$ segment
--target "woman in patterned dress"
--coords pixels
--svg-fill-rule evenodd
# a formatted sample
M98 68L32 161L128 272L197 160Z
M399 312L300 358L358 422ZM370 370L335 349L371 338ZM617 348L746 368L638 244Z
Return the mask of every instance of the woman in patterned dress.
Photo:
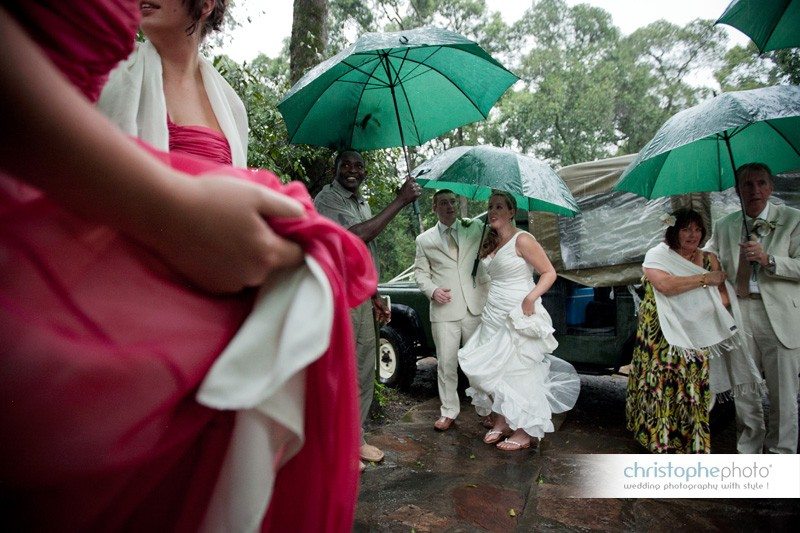
M687 209L675 211L668 221L673 223L667 228L663 244L685 261L689 262L708 272L702 274L678 275L645 265L643 281L645 294L639 312L639 321L627 388L626 411L627 426L639 443L649 451L655 453L710 453L709 410L712 396L709 385L709 363L707 357L688 357L680 350L672 349L662 332L659 314L656 304L656 290L667 296L682 294L698 289L718 286L723 306L730 304L723 285L726 278L716 257L698 249L706 234L705 224L697 212Z

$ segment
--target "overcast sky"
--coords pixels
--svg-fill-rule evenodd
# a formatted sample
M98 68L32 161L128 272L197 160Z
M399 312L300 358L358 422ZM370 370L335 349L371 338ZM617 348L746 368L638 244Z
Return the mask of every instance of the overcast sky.
M283 41L291 32L293 0L274 0L267 2L256 0L240 0L234 12L236 19L243 24L233 35L231 41L225 45L224 52L237 61L250 60L262 52L271 57L275 57L280 53ZM717 19L729 4L729 0L566 0L569 5L586 3L600 7L611 13L614 22L625 35L629 33L660 18L681 25L698 18ZM490 11L499 11L507 24L516 21L531 4L531 0L485 0ZM749 40L737 30L723 25L727 31L732 44L745 44ZM246 22L246 17L250 17L252 22Z

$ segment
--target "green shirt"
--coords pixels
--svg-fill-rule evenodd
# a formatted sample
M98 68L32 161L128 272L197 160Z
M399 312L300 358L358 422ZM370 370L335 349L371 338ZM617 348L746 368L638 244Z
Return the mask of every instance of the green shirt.
M347 229L355 225L366 221L372 218L372 213L368 203L363 197L344 188L339 182L335 180L328 185L324 186L314 199L315 208L320 214L332 220ZM376 239L367 244L373 259L378 276L380 276Z

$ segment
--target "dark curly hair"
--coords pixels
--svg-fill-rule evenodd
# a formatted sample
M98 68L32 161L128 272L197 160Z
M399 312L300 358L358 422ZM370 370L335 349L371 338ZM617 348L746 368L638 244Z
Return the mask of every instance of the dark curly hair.
M203 23L201 29L201 38L204 38L213 31L218 31L221 27L227 6L227 0L213 0L214 6L206 19ZM195 33L200 25L205 0L183 0L182 2L193 22L185 29L186 35L191 35Z
M701 215L697 212L688 208L681 208L670 214L675 217L675 223L666 230L664 238L665 243L673 250L677 251L680 247L679 235L681 230L688 227L691 223L695 223L701 230L701 243L705 238L707 233L706 228Z
M487 256L495 250L499 242L499 236L493 228L488 228L488 229L481 243L480 250L480 257L483 258ZM515 197L509 193L499 190L493 190L489 200L495 196L501 196L503 197L508 208L515 211L517 210L517 203ZM488 212L486 224L488 225ZM511 223L514 223L513 218Z

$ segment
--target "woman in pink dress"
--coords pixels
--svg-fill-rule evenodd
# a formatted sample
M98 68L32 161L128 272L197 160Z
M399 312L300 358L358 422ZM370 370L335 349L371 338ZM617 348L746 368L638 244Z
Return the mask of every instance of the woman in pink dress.
M163 151L183 151L239 167L245 167L247 163L248 125L247 113L240 98L210 62L200 54L200 47L209 34L219 29L225 15L226 3L222 0L161 0L157 3L142 4L140 29L146 38L127 59L113 69L98 101L98 108L124 131Z
M108 70L130 53L138 20L138 1L80 2L20 2L0 8L0 99L5 103L0 138L0 328L0 458L0 488L5 522L20 528L47 530L198 530L204 522L236 423L236 412L204 408L194 399L198 388L253 306L253 288L300 262L304 252L318 261L330 284L334 305L330 344L323 356L306 368L305 447L279 471L271 504L261 528L338 531L351 527L357 480L357 430L352 348L347 308L374 293L375 275L363 244L316 214L305 190L298 183L284 187L268 172L238 171L188 156L161 153L128 139L92 108Z

